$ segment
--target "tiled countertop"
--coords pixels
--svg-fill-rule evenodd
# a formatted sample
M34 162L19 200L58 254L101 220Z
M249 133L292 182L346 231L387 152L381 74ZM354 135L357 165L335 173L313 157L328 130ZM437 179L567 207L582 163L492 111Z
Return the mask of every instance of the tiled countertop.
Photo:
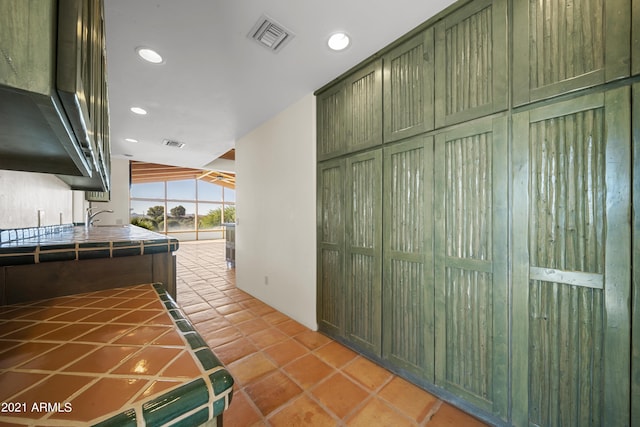
M112 425L125 426L148 425L199 425L221 414L231 402L233 379L167 293L159 285L141 285L56 298L23 304L0 307L0 424L19 425Z
M88 228L81 226L66 225L62 226L7 230L0 230L0 266L34 264L51 261L63 261L140 255L165 252L172 252L178 250L178 240L173 238L132 225L110 226L100 226Z

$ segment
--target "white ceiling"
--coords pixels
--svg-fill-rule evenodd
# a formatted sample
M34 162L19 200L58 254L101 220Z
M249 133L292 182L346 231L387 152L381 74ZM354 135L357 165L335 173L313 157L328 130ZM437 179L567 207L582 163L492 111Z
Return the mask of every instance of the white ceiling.
M212 169L211 162L234 146L236 141L293 103L327 83L454 2L450 0L398 0L388 1L352 0L105 0L105 13L112 152L113 157L126 156L134 160L188 167ZM270 52L246 36L263 13L294 32L295 38L278 53ZM336 30L347 31L353 42L344 52L331 52L326 44L329 35ZM159 65L148 64L136 56L135 47L152 47L164 57L164 63ZM185 148L177 149L161 145L164 138L186 143ZM141 106L149 112L146 116L137 116L128 110L133 106ZM124 138L135 138L137 143L126 142Z

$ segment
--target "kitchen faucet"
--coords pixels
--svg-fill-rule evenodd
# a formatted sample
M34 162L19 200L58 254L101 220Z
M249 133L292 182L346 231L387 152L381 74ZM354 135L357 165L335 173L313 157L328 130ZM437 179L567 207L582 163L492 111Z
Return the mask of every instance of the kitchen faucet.
M96 208L86 208L85 227L86 228L90 228L93 224L93 220L98 214L103 213L113 213L113 210L109 209L105 209L92 213L92 210Z

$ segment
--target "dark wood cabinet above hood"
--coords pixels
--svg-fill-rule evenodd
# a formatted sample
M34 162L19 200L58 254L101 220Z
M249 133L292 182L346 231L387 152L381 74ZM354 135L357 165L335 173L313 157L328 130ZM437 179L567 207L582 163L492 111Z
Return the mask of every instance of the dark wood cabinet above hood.
M102 2L98 0L1 0L0 5L0 169L7 169L56 174L74 189L108 190L109 185L109 158L107 91L105 78L104 29L102 18Z

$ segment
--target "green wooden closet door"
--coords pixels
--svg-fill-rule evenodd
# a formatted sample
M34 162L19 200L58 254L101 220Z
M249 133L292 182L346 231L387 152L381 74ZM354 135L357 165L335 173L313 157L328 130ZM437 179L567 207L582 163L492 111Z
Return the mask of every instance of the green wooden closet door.
M383 323L383 357L398 367L405 369L426 380L433 381L433 349L434 341L433 318L433 247L432 236L433 158L433 137L420 136L384 149L384 192L385 196L384 227Z
M513 288L514 298L513 312L514 420L517 425L564 426L627 425L629 421L630 309L630 228L629 223L631 170L629 88L581 97L514 115L514 169L513 228L514 256Z
M346 158L347 183L346 198L346 276L345 281L347 285L347 337L356 345L379 357L381 353L382 325L381 295L382 249L382 150L376 150Z
M348 125L346 88L344 82L340 82L317 97L317 156L319 161L325 160L336 157L345 153L347 147Z
M344 241L345 237L344 216L344 187L345 171L344 160L331 160L318 165L318 185L317 196L318 200L317 217L318 227L317 231L318 249L317 274L318 322L320 330L336 335L343 335L345 326L345 311L346 291L343 278L344 262Z
M480 407L505 419L508 415L508 389L507 385L509 358L508 350L507 227L507 118L477 120L436 136L435 159L435 214L436 383Z
M631 399L632 403L632 427L640 427L640 267L640 222L640 178L640 83L633 86L633 120L632 124L633 134L633 202L634 207L633 211L633 243L632 241L633 265L637 267L633 269L632 308L632 372L631 376L632 380L632 394Z
M384 142L391 142L422 133L433 128L434 122L434 87L433 28L430 28L397 47L383 56L383 100Z
M521 0L513 2L513 41L514 49L513 62L514 104L519 105L629 76L630 70L630 2L626 0Z
M348 113L350 123L348 133L348 152L352 152L382 144L382 61L379 60L356 72L347 79Z
M440 21L436 26L436 66L435 70L436 85L435 89L436 105L436 128L487 115L507 108L507 57L506 0L476 0Z
M632 11L631 20L632 24L631 33L631 53L632 59L631 74L635 76L636 75L640 74L640 2L636 1L632 1Z

